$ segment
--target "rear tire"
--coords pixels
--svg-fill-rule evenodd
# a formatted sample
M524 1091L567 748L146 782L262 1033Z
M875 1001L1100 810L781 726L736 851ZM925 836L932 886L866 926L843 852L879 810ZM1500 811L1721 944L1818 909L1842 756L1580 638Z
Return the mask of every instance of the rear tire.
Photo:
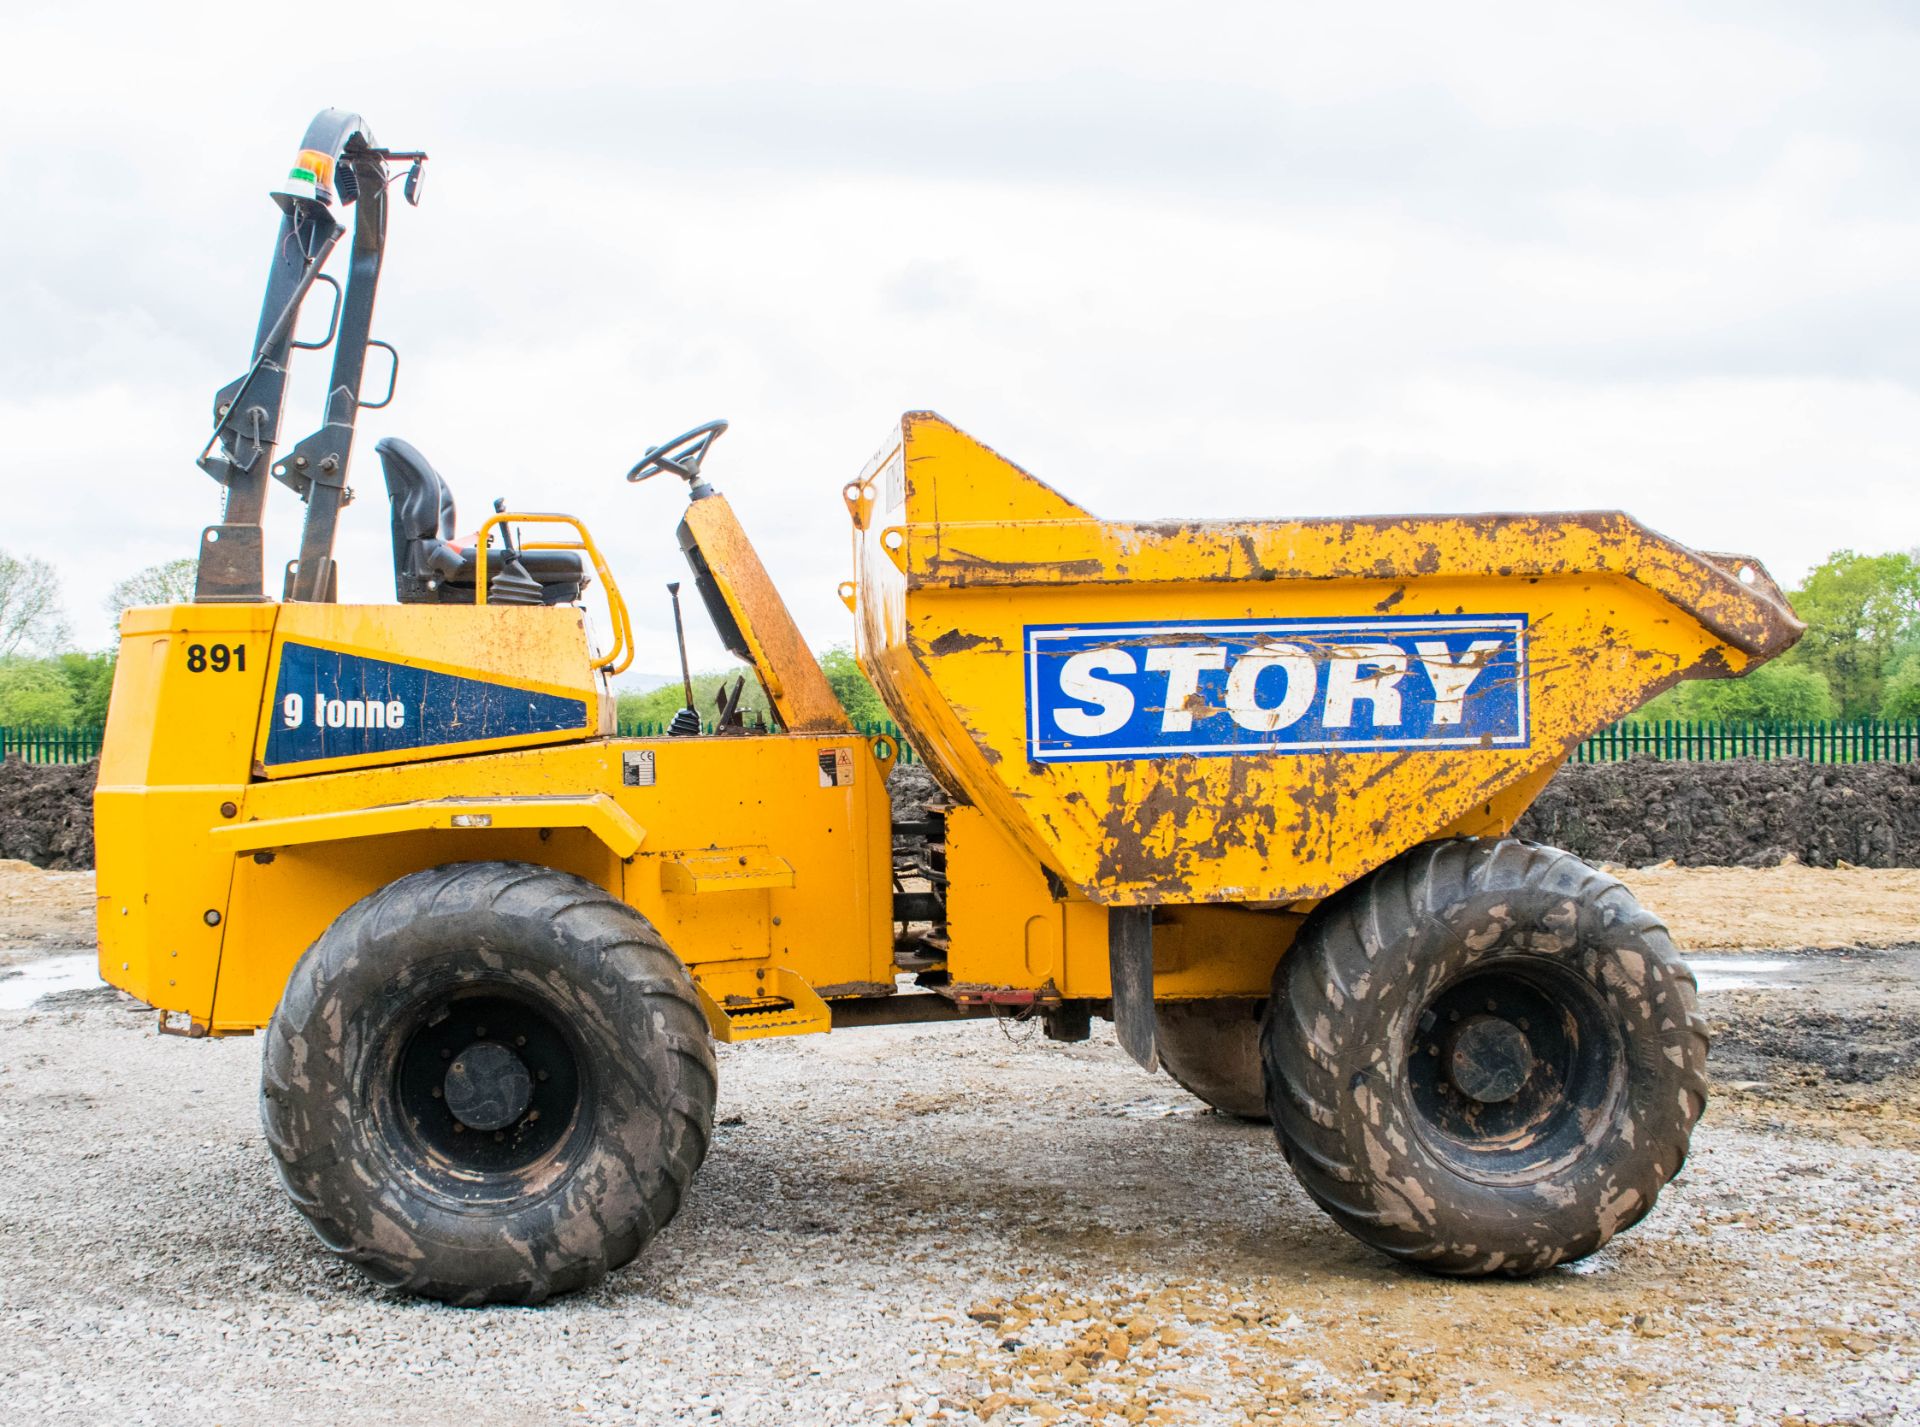
M685 970L641 915L590 881L535 865L485 862L444 866L404 877L348 908L299 961L268 1033L263 1065L262 1120L286 1190L327 1247L385 1286L464 1305L498 1302L530 1304L592 1284L633 1257L676 1214L710 1141L717 1075L706 1026Z
M1264 1123L1268 1118L1260 1041L1260 1031L1264 1002L1241 999L1157 1003L1156 1039L1161 1063L1171 1077L1190 1093L1222 1113L1248 1121Z
M1389 1254L1445 1274L1526 1276L1590 1254L1644 1216L1682 1163L1706 1097L1706 1035L1693 981L1662 926L1619 882L1559 851L1509 839L1431 844L1403 855L1317 907L1276 971L1263 1037L1269 1106L1281 1146L1304 1188L1344 1229Z

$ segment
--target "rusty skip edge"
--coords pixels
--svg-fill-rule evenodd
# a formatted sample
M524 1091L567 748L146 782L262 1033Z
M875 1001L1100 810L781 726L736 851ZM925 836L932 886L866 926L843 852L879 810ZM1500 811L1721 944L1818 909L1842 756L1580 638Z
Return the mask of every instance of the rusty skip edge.
M992 521L908 525L910 558L906 576L908 589L993 587L1040 582L1056 586L1113 583L1259 583L1294 580L1404 583L1417 578L1531 579L1601 575L1631 579L1652 589L1757 665L1795 644L1804 628L1761 563L1748 556L1694 551L1617 511L1338 518L1268 522L1110 522L1092 518L1046 522L1057 535L1084 533L1087 549L1113 544L1139 555L1178 544L1187 567L1177 579L1141 578L1124 559L1095 555L1032 561L967 550L961 545L969 534L1031 530ZM1278 563L1260 549L1314 541L1342 552L1367 549L1393 536L1408 542L1418 526L1441 522L1468 535L1478 548L1451 558L1428 544L1410 566L1388 557ZM1543 555L1558 532L1590 532L1601 552L1637 547L1642 559L1624 561Z

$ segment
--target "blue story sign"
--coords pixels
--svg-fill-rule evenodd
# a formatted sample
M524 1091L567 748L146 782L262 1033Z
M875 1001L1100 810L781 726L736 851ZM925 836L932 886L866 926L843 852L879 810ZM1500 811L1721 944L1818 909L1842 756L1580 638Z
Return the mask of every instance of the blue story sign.
M265 762L272 765L347 757L585 728L586 701L472 677L446 673L291 641L282 645L266 743Z
M1525 747L1529 740L1525 614L1147 622L1027 626L1024 633L1029 757L1037 762L1455 747Z

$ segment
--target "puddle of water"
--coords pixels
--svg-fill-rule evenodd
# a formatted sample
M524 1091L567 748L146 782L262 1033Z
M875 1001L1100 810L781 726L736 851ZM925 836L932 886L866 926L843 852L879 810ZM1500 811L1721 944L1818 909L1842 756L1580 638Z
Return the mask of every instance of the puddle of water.
M1791 973L1795 965L1791 960L1742 956L1691 956L1686 959L1702 992L1741 989L1783 989L1800 983Z
M97 987L104 984L98 973L97 957L93 952L44 958L25 963L19 969L19 974L0 978L0 1010L23 1010L29 1008L42 996L64 991Z

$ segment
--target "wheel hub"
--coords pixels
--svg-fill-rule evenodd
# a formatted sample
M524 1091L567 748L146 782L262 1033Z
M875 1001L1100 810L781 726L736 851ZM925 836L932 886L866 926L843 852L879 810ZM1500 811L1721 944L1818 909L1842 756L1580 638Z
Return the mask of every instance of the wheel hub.
M477 1131L499 1130L517 1121L527 1111L533 1096L533 1079L522 1059L509 1047L492 1041L478 1041L460 1052L449 1064L442 1086L446 1104L460 1122Z
M1578 970L1545 958L1514 955L1495 958L1438 990L1423 1007L1407 1047L1405 1075L1416 1130L1432 1151L1474 1177L1529 1183L1551 1175L1587 1146L1593 1127L1607 1119L1623 1077L1624 1052L1613 1014L1602 996Z
M464 988L447 999L426 998L410 1011L411 1028L395 1028L399 1043L393 1093L403 1126L432 1172L459 1178L462 1197L470 1199L477 1183L486 1183L503 1195L563 1145L590 1109L590 1089L563 1015L537 994L521 988L485 983Z
M1534 1055L1527 1035L1511 1022L1497 1015L1485 1014L1464 1019L1451 1037L1446 1065L1448 1077L1456 1089L1481 1104L1497 1104L1511 1100L1525 1084L1534 1069Z

